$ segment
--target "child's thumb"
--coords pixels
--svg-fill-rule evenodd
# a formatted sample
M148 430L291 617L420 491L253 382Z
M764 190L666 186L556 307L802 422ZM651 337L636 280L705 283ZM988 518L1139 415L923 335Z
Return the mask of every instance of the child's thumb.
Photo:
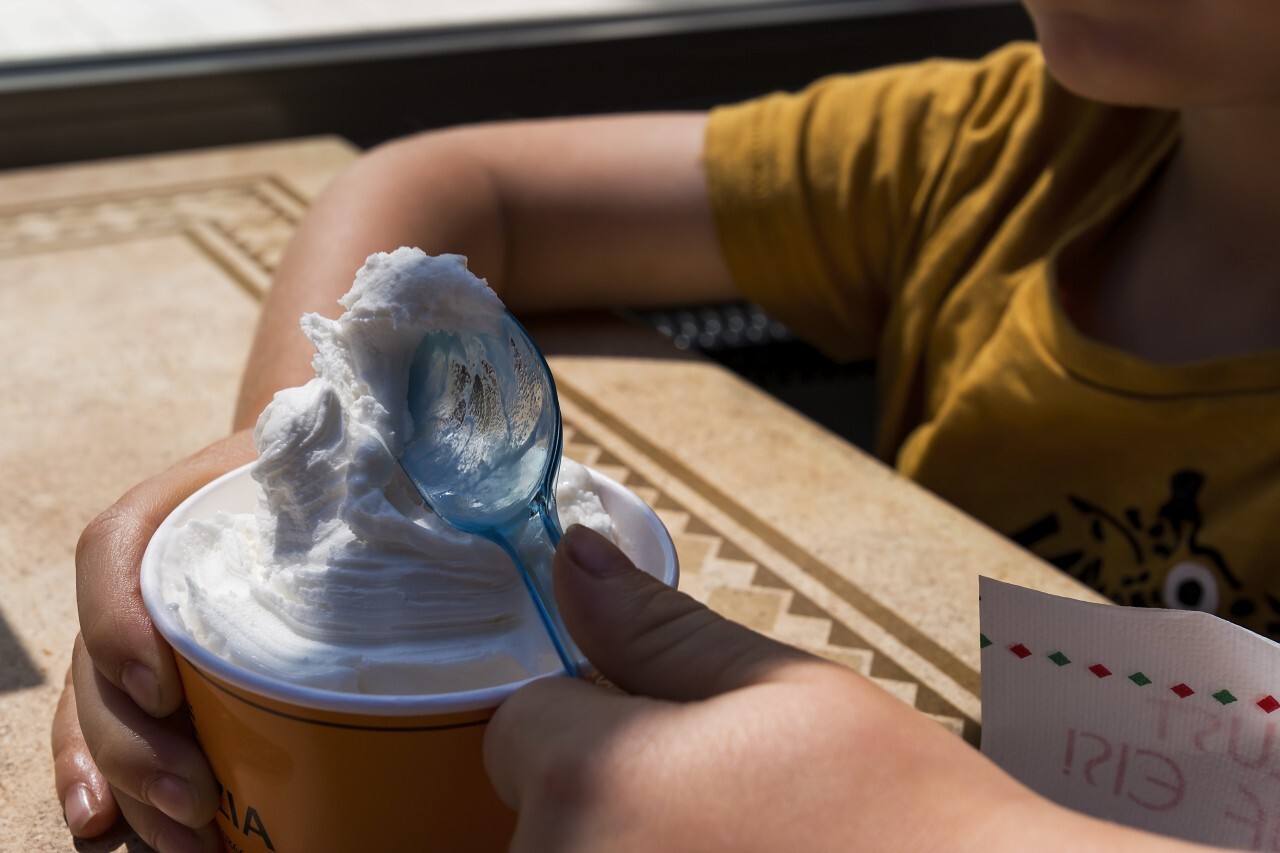
M557 602L566 625L581 649L602 674L628 692L664 699L683 701L702 699L765 679L779 665L809 656L724 619L690 597L671 588L639 569L615 546L598 533L576 525L567 530L555 557L554 576Z

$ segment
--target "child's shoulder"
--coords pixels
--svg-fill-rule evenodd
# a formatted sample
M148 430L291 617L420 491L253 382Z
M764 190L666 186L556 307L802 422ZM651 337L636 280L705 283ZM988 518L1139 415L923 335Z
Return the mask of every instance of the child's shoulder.
M901 142L901 150L918 153L935 164L1024 160L1034 167L1077 152L1093 158L1092 148L1120 152L1155 127L1160 134L1166 132L1172 120L1172 113L1106 104L1077 95L1059 83L1049 72L1039 44L1021 41L1007 44L979 58L934 58L862 72L832 76L817 82L795 100L796 110L819 143L828 138L845 151L849 140L878 138Z
M1145 122L1159 112L1153 110L1107 104L1078 95L1058 82L1048 70L1043 53L1036 42L1011 42L977 59L936 58L884 69L888 85L900 91L903 98L921 101L937 112L949 106L977 125L989 126L1002 120L1012 121L1018 116L1035 116L1058 120L1065 129L1083 117L1095 117L1097 123L1112 123L1117 116L1130 116ZM849 77L849 85L857 86L856 74Z

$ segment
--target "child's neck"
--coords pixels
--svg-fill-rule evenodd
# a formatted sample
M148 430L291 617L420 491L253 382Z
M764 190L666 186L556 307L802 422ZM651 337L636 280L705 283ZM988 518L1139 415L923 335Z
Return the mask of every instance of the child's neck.
M1070 314L1088 335L1154 362L1186 363L1280 348L1280 105L1184 111L1180 144L1167 166L1103 240L1088 269L1075 270L1069 283L1076 286Z
M1193 221L1213 235L1236 233L1247 240L1260 239L1270 250L1267 260L1271 260L1277 247L1280 224L1280 103L1263 106L1249 105L1188 110L1181 114L1182 145L1173 165L1181 172Z

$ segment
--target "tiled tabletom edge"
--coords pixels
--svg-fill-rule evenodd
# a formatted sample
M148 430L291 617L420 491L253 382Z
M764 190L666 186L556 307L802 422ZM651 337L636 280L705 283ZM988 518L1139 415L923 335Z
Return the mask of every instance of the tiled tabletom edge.
M811 555L627 425L597 405L563 377L556 378L565 420L707 527L748 556L758 566L756 586L790 587L796 595L791 612L820 613L838 626L829 642L853 649L869 649L877 655L871 675L918 683L917 708L929 714L962 719L964 739L976 744L980 733L979 674L831 568Z

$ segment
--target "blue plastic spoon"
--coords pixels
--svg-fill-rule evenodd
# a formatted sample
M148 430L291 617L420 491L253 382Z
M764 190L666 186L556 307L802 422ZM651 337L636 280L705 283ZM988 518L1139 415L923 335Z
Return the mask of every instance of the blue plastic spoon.
M551 576L552 556L562 534L555 506L555 488L563 444L561 415L554 381L544 356L515 317L508 312L497 335L437 331L427 334L417 349L410 370L408 402L415 433L403 450L400 463L430 509L455 528L487 538L502 547L518 568L567 673L577 677L587 663L566 630L556 606Z

